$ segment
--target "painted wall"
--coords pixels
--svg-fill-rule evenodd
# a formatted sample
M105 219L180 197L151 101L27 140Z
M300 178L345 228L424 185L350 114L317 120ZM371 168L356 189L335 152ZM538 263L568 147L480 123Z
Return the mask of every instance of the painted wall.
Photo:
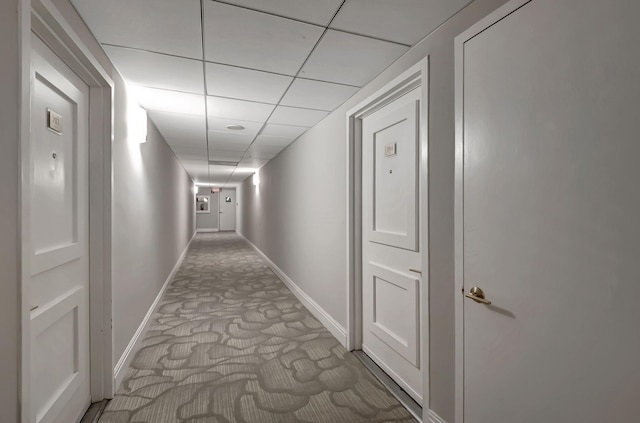
M328 117L305 134L260 170L260 186L255 188L250 177L243 182L239 193L240 211L239 231L255 244L340 324L346 325L346 112L405 70L426 56L430 56L429 141L430 325L430 408L446 421L453 422L454 418L454 175L454 37L507 1L503 0L475 0L428 36Z
M0 376L0 422L16 422L18 417L18 404L19 334L20 326L19 303L19 264L18 260L19 242L19 139L19 95L20 91L19 74L19 29L18 0L2 0L0 6L0 80L0 119L2 154L0 156Z
M127 96L124 83L119 75L115 75L116 84L115 97L115 139L113 145L113 254L112 258L113 288L114 357L116 361L120 358L174 266L195 231L193 182L152 122L148 120L148 142L141 144L127 137L127 124L126 120Z
M210 213L196 213L196 226L198 230L217 229L219 228L219 193L212 194L210 188L206 187L198 187L198 194L206 195L210 195Z

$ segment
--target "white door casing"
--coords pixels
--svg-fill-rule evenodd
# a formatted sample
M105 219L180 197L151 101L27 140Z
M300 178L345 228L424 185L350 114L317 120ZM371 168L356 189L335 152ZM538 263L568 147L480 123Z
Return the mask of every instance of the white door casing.
M221 189L219 193L219 200L220 204L219 213L220 218L219 221L219 231L236 231L236 189ZM230 202L226 200L230 198Z
M30 165L30 222L31 232L29 261L31 268L29 284L32 308L31 317L31 401L30 420L34 422L72 422L80 419L90 402L89 323L88 189L88 161L89 87L41 41L35 35L32 39L32 77Z
M519 0L507 4L456 39L456 360L456 423L513 422L628 422L637 420L637 400L640 396L640 339L636 325L640 319L637 259L640 254L640 203L637 130L640 60L638 54L640 4L631 1ZM478 285L492 305L478 304L462 296Z
M422 403L423 382L421 352L421 277L416 271L422 271L420 240L420 175L419 160L421 148L420 126L421 100L421 88L416 88L363 118L362 126L362 203L363 207L362 226L362 276L363 338L362 349L387 373L418 402Z

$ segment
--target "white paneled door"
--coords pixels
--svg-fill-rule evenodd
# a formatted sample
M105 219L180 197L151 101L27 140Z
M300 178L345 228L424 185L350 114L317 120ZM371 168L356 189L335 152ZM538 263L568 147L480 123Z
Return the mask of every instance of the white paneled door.
M421 273L422 269L420 232L420 170L418 165L420 149L420 88L417 88L364 118L362 125L362 201L363 217L362 264L363 350L388 374L419 403L422 403L421 324Z
M88 277L88 113L89 89L53 52L34 36L33 43L31 73L32 95L31 104L30 169L30 213L25 217L29 219L30 271L29 289L32 308L30 319L31 342L30 373L30 421L40 423L71 423L79 421L90 403Z
M219 214L220 218L219 223L219 231L236 231L236 189L222 189L219 196L220 205Z
M473 286L483 290L485 298L465 298L457 284L463 337L464 401L460 403L465 423L533 422L637 422L640 393L640 321L638 261L640 254L640 145L638 135L640 57L638 53L640 3L626 0L535 0L513 2L457 39L458 184L456 213L457 251L456 278L469 296Z

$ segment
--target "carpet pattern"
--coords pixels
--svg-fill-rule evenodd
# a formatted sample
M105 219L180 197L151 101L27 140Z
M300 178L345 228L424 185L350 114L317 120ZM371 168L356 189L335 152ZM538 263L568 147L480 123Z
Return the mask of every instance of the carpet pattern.
M198 234L161 302L148 331L119 391L100 419L100 423L218 423L241 422L254 423L287 422L414 422L413 417L364 367L351 353L346 351L321 323L313 317L244 240L232 233Z

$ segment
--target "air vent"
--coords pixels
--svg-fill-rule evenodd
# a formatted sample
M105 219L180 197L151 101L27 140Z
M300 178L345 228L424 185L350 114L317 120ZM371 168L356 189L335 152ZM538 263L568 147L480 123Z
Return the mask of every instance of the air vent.
M220 166L224 166L237 167L239 163L238 162L226 161L216 161L210 160L209 163L209 165Z

